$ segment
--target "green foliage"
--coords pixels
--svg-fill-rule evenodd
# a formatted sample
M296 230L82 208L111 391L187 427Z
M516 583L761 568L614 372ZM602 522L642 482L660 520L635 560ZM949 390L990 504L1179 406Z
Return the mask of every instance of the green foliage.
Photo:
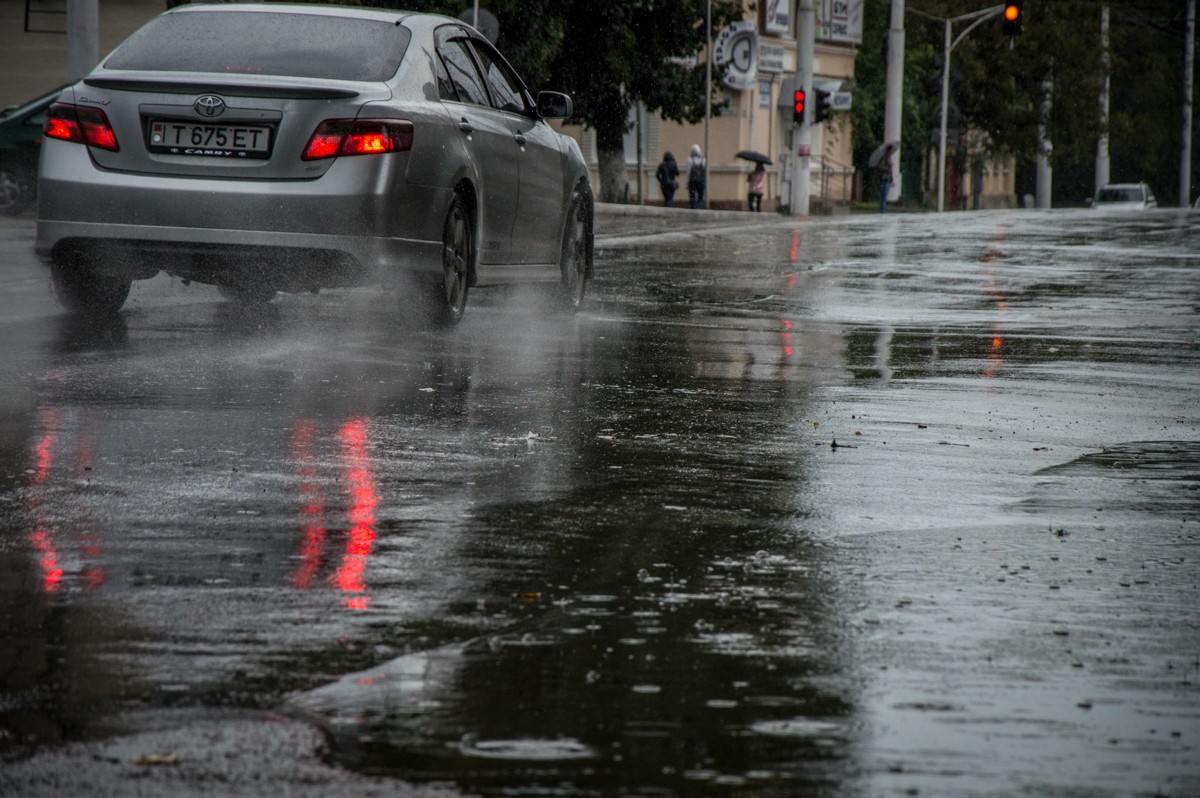
M706 46L706 0L487 0L481 5L496 16L501 31L497 44L533 90L550 89L568 92L574 100L574 121L595 129L600 153L620 152L629 109L638 101L670 120L695 123L703 119L706 99L705 63L682 67L679 62L696 58ZM473 5L463 0L362 0L362 6L399 7L455 17ZM743 17L738 0L712 0L712 30L714 35L729 22ZM714 70L714 86L721 72Z
M1026 0L1023 34L1010 40L1000 32L999 19L980 24L954 48L951 58L951 126L985 133L987 155L1015 155L1020 165L1036 158L1043 82L1049 77L1054 85L1047 131L1053 146L1056 201L1077 201L1091 193L1096 146L1102 127L1099 97L1103 74L1100 56L1100 0ZM1110 0L1111 96L1109 131L1113 181L1147 180L1170 203L1177 191L1182 125L1184 3L1174 0ZM927 145L935 148L939 115L944 24L914 12L946 19L996 5L992 0L908 0L902 156L907 160L922 158ZM855 162L860 166L882 139L886 60L884 48L871 42L886 42L889 2L878 0L865 3L864 44L858 54L854 117ZM952 146L947 159L964 159L968 154ZM1200 157L1193 155L1193 173L1200 178ZM969 23L956 23L954 37Z

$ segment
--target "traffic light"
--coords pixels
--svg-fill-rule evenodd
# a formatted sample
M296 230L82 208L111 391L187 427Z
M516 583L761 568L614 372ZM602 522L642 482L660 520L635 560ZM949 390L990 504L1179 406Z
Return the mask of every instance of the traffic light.
M793 120L794 124L800 125L804 123L804 119L806 99L806 92L802 89L796 89L794 92L794 97Z
M831 112L829 107L830 99L830 92L816 88L815 123L820 123L829 118Z
M1009 36L1015 36L1022 32L1023 13L1021 0L1013 0L1004 4L1002 15L1002 32Z

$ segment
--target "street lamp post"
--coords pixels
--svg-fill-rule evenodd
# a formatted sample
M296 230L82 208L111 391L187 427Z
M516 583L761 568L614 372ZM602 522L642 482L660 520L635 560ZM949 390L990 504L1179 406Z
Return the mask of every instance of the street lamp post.
M711 21L712 15L712 0L708 0L706 8L706 105L703 158L704 172L704 191L703 208L708 210L711 191L709 183L710 141L710 133L712 110L712 67L713 59L712 50L713 46Z
M945 169L950 63L951 52L970 32L987 20L996 17L1004 11L1005 6L1002 4L975 12L948 19L933 16L915 10L911 10L920 16L944 22L944 45L938 164L938 193L937 212L943 212L945 192ZM971 24L952 40L952 27L955 22L974 20Z

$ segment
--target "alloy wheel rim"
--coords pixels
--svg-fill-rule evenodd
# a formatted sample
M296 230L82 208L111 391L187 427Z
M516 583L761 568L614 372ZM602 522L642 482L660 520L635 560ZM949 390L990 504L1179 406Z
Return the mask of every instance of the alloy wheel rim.
M444 281L447 306L453 311L457 311L463 302L467 277L468 241L466 220L462 208L456 207L450 221L451 229L444 256Z

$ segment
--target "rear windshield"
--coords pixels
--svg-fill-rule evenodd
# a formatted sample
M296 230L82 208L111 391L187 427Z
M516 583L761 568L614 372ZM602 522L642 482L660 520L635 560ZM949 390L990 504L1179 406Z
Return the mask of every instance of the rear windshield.
M253 11L236 12L224 11L170 13L159 16L137 31L106 60L105 68L124 70L253 74L358 81L382 81L394 76L411 37L407 29L386 21L309 14Z
M1144 201L1144 196L1141 188L1102 188L1099 193L1098 202L1140 202Z

